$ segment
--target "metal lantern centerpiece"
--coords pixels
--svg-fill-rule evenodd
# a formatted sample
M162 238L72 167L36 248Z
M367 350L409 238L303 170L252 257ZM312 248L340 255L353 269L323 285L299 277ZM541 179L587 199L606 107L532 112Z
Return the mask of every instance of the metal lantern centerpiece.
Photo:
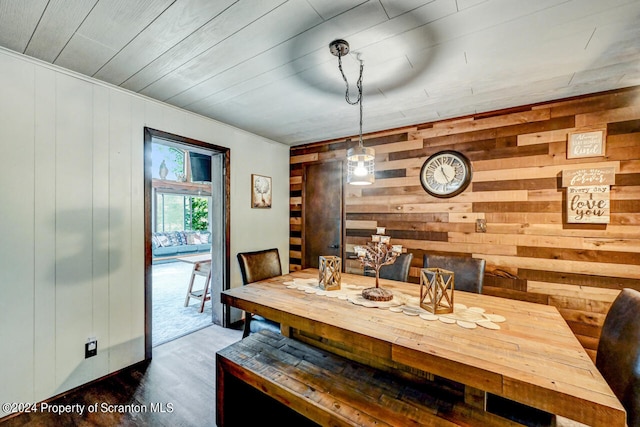
M329 291L336 290L340 290L341 286L341 258L336 256L319 256L319 287L323 290Z
M453 312L454 304L454 272L438 268L425 268L421 269L420 280L420 306L433 314L444 314Z
M367 242L367 246L357 246L354 248L359 259L363 266L372 268L375 271L376 287L367 288L362 291L362 296L366 299L377 301L389 301L393 299L393 293L386 289L379 287L379 271L382 266L393 264L402 251L402 245L390 245L390 236L384 235L385 227L377 227L377 234L372 236L372 242Z

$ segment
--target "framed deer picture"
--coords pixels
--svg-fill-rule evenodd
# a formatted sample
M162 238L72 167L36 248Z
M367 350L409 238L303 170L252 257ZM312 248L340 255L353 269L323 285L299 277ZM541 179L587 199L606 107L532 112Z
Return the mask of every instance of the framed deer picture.
M272 190L271 177L254 174L251 175L251 208L271 208L272 204Z

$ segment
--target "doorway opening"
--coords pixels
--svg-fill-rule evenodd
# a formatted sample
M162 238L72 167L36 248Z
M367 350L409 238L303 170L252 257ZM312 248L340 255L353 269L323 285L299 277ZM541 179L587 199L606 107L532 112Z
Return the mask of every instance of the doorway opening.
M147 358L151 357L152 348L215 323L227 328L229 322L229 312L220 302L220 293L229 287L230 258L229 253L229 149L145 127L144 150L145 154L145 349Z

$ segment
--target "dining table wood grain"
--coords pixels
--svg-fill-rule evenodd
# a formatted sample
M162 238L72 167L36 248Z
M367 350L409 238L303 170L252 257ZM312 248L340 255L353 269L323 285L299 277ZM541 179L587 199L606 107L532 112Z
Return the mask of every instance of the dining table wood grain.
M625 410L557 309L552 306L459 291L454 293L454 302L469 307L476 307L505 318L497 330L480 327L470 329L436 320L427 320L415 315L409 315L383 308L366 307L345 300L289 288L284 284L297 280L318 278L318 269L305 269L222 292L222 303L260 315L280 323L284 334L313 344L347 358L389 371L419 373L441 377L466 385L470 399L476 398L482 406L484 396L490 393L591 426L626 426ZM400 294L419 297L421 285L381 279L379 285ZM354 274L342 273L342 286L374 287L374 278Z

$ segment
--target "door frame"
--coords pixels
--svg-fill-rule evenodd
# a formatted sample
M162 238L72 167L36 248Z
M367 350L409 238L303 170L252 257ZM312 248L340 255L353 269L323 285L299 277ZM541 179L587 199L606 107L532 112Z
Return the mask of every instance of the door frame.
M212 157L221 156L222 178L221 202L223 206L223 214L221 243L224 248L220 275L222 279L222 290L230 289L230 270L231 266L230 253L230 158L230 149L205 142L155 129L144 127L144 244L145 252L144 256L145 270L145 359L151 359L152 355L152 259L152 209L153 205L152 176L152 142L154 138L167 140L183 145L203 149L212 152ZM218 320L223 327L230 327L230 310L228 306L222 305L219 319L215 318L215 308L212 322ZM212 191L212 205L214 202L214 191ZM215 243L212 239L212 251ZM211 303L215 300L212 296Z
M345 268L346 264L345 259L346 250L345 246L346 238L346 218L345 214L346 210L346 199L345 195L346 185L346 162L342 159L329 159L323 160L303 163L302 180L302 203L301 216L302 238L300 252L301 250L301 259L300 264L302 269L306 268L305 264L306 256L306 224L305 224L307 204L306 203L306 193L307 171L308 166L331 163L338 162L342 163L342 174L341 181L342 185L341 210L340 254L341 260L342 272L346 272Z

